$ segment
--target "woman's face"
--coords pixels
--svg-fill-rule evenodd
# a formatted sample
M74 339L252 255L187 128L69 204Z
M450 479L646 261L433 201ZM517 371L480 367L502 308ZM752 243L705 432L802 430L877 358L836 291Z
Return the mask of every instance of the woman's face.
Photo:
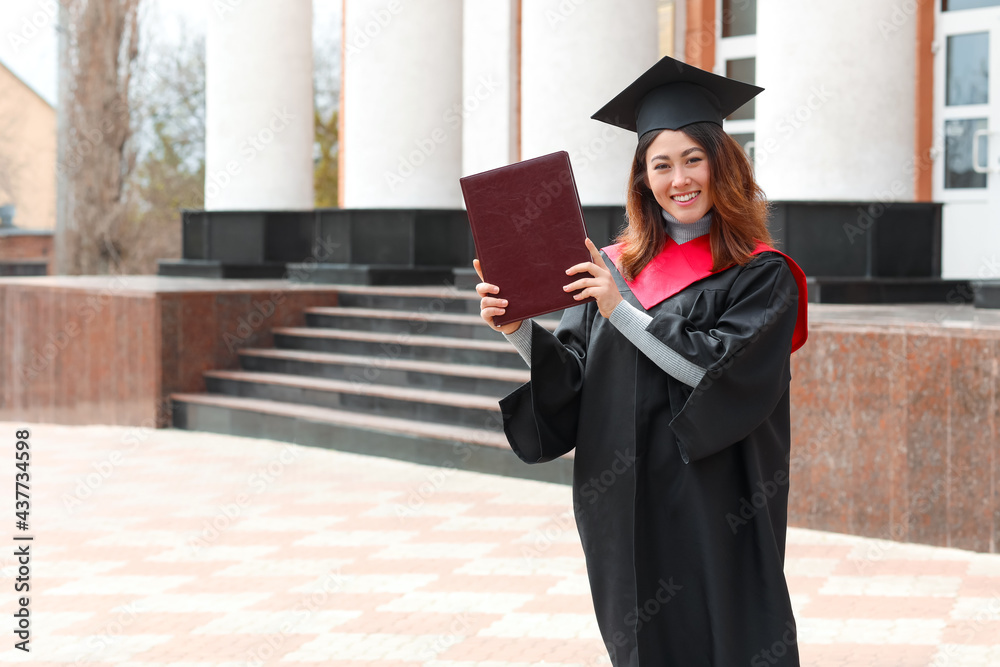
M662 130L646 151L646 181L656 200L661 207L682 223L695 222L706 214L713 205L709 163L707 154L701 146L681 131Z

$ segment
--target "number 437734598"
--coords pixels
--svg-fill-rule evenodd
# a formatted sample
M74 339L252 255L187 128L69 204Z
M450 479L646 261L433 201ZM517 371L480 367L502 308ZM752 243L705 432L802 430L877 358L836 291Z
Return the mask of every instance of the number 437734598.
M15 514L18 520L17 527L21 530L27 530L30 507L29 486L30 476L28 470L30 459L29 431L19 429L16 433L17 438L16 447L16 462L15 467L20 471L15 474L16 487L15 504Z

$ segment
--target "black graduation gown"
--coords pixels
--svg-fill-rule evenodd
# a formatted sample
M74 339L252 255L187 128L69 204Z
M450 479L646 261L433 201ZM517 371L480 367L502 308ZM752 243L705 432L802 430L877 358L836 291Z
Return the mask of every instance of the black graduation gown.
M763 251L744 266L735 266L703 278L645 311L654 319L646 329L690 361L709 371L695 389L667 375L604 318L593 301L566 310L554 334L531 322L531 380L500 401L505 431L514 452L527 463L546 462L575 449L573 497L598 623L615 667L799 666L796 631L783 569L786 529L790 437L789 415L790 351L797 318L798 287L782 254ZM624 299L638 308L643 308L611 261L604 256Z

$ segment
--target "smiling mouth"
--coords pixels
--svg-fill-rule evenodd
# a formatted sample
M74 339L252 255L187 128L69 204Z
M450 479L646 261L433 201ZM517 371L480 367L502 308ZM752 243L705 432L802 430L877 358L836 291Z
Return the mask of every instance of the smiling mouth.
M671 199L678 203L687 203L695 199L700 193L700 191L696 191L684 194L672 196Z

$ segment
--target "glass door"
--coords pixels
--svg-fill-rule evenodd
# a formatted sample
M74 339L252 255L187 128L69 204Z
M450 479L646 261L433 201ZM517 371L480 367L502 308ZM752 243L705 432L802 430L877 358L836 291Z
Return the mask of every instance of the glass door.
M1000 278L1000 0L943 0L938 8L935 43L935 144L934 199L943 203L942 275L947 278Z

